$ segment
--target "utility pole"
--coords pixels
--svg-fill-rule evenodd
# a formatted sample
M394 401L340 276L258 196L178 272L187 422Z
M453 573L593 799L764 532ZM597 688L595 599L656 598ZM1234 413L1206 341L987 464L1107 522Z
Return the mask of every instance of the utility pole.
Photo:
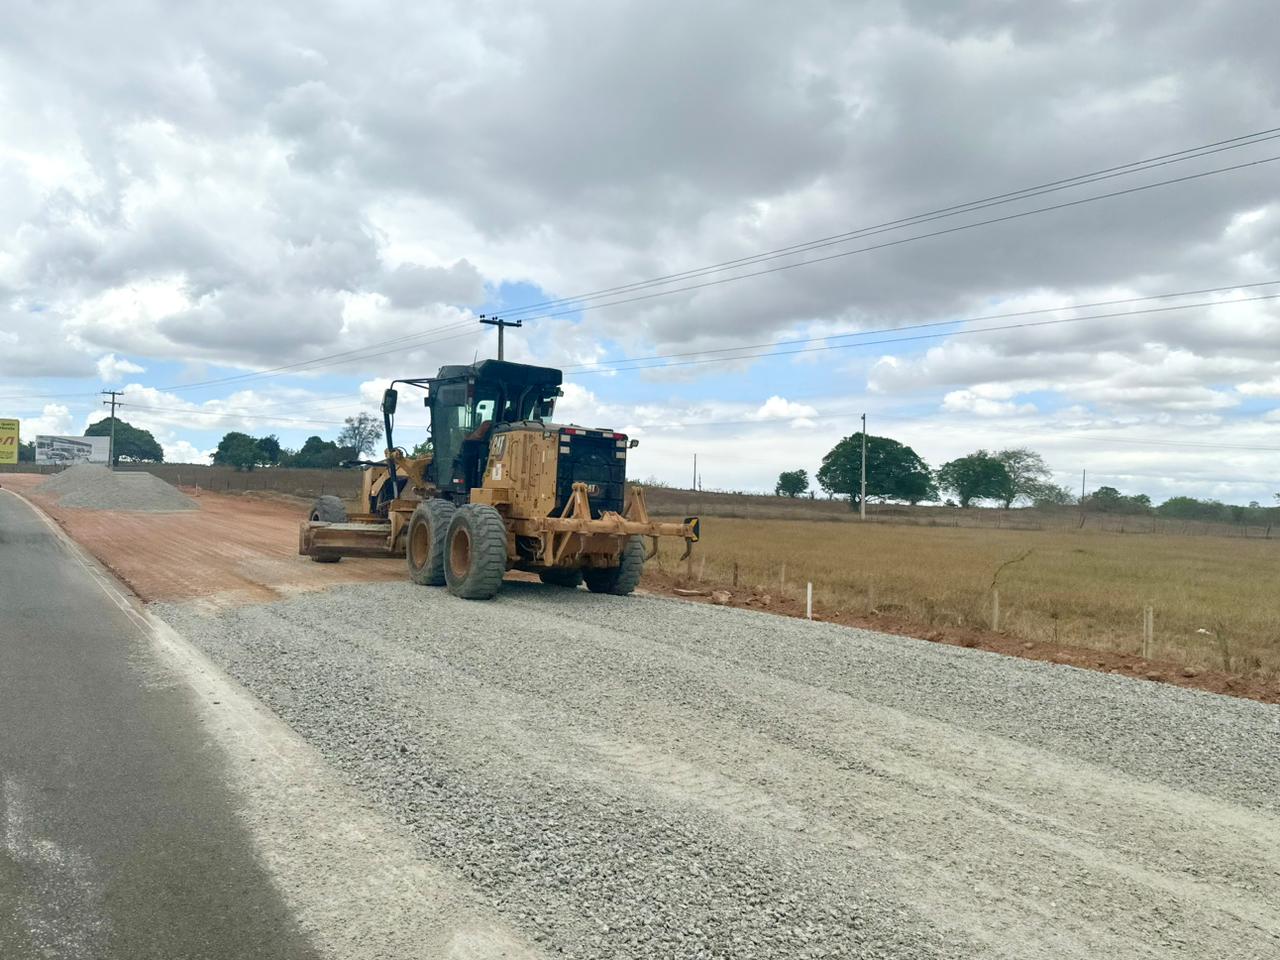
M109 396L110 400L104 400L102 404L110 406L111 426L109 453L109 469L114 470L115 462L114 451L114 447L116 427L116 415L115 411L117 403L117 398L124 395L122 391L108 390L103 390L102 395Z
M698 487L697 456L696 452L693 455L693 480L692 489L696 491Z
M1082 469L1082 481L1080 502L1083 507L1086 494L1086 488L1087 468Z
M498 329L498 360L504 360L504 328L509 327L517 328L522 327L522 320L510 321L504 320L497 316L489 317L481 313L479 318L479 322L486 325L496 326Z
M860 489L860 519L866 521L866 464L867 454L866 413L861 416L862 422L861 478Z

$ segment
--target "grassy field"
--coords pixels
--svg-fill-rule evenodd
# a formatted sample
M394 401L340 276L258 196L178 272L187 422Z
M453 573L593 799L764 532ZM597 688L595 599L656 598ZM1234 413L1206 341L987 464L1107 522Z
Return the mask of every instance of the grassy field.
M730 585L736 563L741 587L779 595L784 564L787 596L803 595L806 580L814 583L815 605L832 611L888 613L922 625L986 627L990 625L992 580L1003 563L1025 556L998 573L1002 632L1018 637L1130 653L1142 652L1144 607L1154 606L1154 637L1149 656L1187 665L1276 679L1280 670L1280 540L1132 535L1090 531L1039 531L925 527L902 524L851 524L804 520L710 518L704 521L704 541L698 545L694 570L711 583ZM659 557L660 569L674 573L682 545L665 545Z

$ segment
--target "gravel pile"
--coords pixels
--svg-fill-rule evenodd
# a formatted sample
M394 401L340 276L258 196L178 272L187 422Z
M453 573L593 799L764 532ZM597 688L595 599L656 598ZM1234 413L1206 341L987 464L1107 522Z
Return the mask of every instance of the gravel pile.
M550 953L576 957L1034 957L1275 957L1280 949L1280 810L1280 711L1260 704L856 630L652 598L614 598L510 582L495 603L470 603L407 582L343 587L272 603L217 611L195 605L158 605L157 611L268 704L372 800L411 828L426 855L465 882Z
M151 474L143 472L117 472L97 464L78 464L65 469L34 488L42 494L53 496L61 507L139 512L160 512L198 509L198 504L171 485Z

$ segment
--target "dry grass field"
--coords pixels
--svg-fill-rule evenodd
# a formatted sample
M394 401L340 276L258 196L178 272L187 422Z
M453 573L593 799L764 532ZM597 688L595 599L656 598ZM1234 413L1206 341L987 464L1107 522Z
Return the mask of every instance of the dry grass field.
M736 563L741 589L803 597L806 580L813 583L817 608L859 614L880 611L922 626L986 626L990 625L992 580L1003 563L1026 556L999 572L1001 632L1020 638L1135 654L1142 651L1144 607L1154 606L1153 659L1271 679L1280 676L1280 540L1139 535L1088 531L979 529L761 519L708 518L693 569L709 583L730 585ZM681 545L666 545L659 557L660 570L676 573Z

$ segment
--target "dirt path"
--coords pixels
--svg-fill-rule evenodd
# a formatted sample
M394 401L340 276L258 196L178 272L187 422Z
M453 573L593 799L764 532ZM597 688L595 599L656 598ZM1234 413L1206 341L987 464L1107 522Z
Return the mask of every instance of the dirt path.
M274 599L301 591L323 589L334 584L399 579L405 575L402 561L364 559L333 564L316 564L297 554L298 525L303 513L295 506L258 498L185 490L198 499L200 510L171 513L104 511L65 508L36 489L43 475L4 475L0 482L44 509L65 530L146 601L200 598L223 604Z

